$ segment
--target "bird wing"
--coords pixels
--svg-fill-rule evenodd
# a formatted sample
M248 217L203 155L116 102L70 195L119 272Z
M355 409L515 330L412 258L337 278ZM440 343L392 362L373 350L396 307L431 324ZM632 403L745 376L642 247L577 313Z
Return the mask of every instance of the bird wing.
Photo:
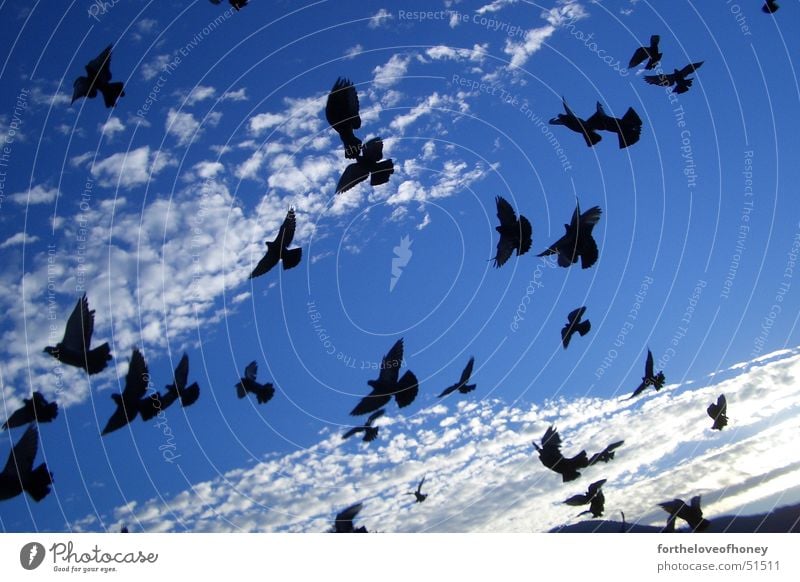
M661 86L666 87L673 85L676 81L675 76L671 74L663 74L659 75L645 75L644 79L648 84Z
M700 68L705 61L694 63L689 64L679 71L679 75L684 77L690 74Z
M570 312L568 316L568 321L573 325L582 319L587 307L583 306Z
M580 215L579 226L583 233L591 232L593 228L599 221L603 212L599 206L595 206ZM573 216L573 224L577 224L575 219ZM576 213L579 213L579 207L576 208Z
M532 245L532 226L525 216L520 215L519 226L520 233L519 246L517 249L516 248L518 256L524 254L529 251Z
M496 198L497 216L500 221L500 226L510 228L517 224L517 219L515 211L512 207L503 197L497 196Z
M390 384L392 385L397 383L399 375L399 370L403 363L404 347L403 337L395 343L386 355L382 359L378 382L385 385Z
M257 375L258 366L256 361L252 361L245 369L245 373L244 378L251 381L255 382Z
M567 349L570 342L573 331L573 326L571 323L567 323L561 330L562 344L564 349Z
M145 396L148 387L149 379L148 367L142 354L137 348L134 348L132 354L126 378L125 387L123 391L123 398L127 401L131 401L138 400Z
M335 192L338 194L347 191L359 183L367 179L370 174L369 170L362 162L355 162L347 166L343 172L337 184Z
M405 407L411 404L416 397L419 389L418 381L415 375L410 371L406 371L398 383L398 390L395 394L395 399L399 408Z
M595 496L597 493L607 481L606 479L602 479L597 481L590 484L588 488L588 493L590 498Z
M373 389L371 393L360 400L358 404L350 413L351 416L358 416L375 411L389 403L391 399L391 395L381 393L377 390Z
M645 378L649 379L654 376L654 365L652 353L648 348L648 355L646 360L645 371Z
M548 449L552 450L556 452L560 452L561 442L562 442L559 434L555 426L550 426L547 430L541 441L543 449Z
M346 524L349 522L350 527L352 528L352 523L354 519L361 510L363 506L363 503L358 503L345 509L338 514L337 515L335 520L336 524L336 529L339 530L341 525L346 527Z
M365 427L361 426L357 426L359 427L354 427L352 428L342 435L342 439L344 440L349 438L353 436L359 432L366 431Z
M329 93L326 105L326 117L330 125L336 129L336 125L345 121L354 129L360 128L361 124L361 120L359 116L359 102L357 93L355 88L350 80L345 78L338 78Z
M596 242L590 234L581 239L580 244L579 252L581 259L581 265L583 269L589 268L595 264L599 257L599 251Z
M185 352L174 371L174 375L175 387L179 392L185 389L188 381L188 375L189 363L188 356Z
M417 493L421 493L421 489L425 480L425 476L423 476L423 477L418 485L417 489Z
M61 343L68 351L72 351L76 353L83 353L89 350L94 322L94 311L88 309L88 300L85 293L78 301L67 321L64 336Z
M279 248L275 247L268 247L267 251L253 270L249 276L250 279L260 276L266 273L276 266L280 259L281 254Z
M648 385L647 383L643 381L634 391L628 399L628 400L633 398L637 396L643 392L647 387Z
M569 116L575 117L574 113L573 112L568 105L564 97L562 95L562 103L566 113Z
M110 62L112 49L112 45L108 45L97 57L89 62L85 67L85 69L89 77L90 83L93 83L95 86L108 83L111 79Z
M282 225L280 228L276 241L281 247L286 248L292 243L295 234L296 224L296 219L294 209L290 208Z
M727 403L726 398L724 394L720 395L717 401L717 406L719 409L721 415L726 415L727 413Z
M35 425L30 425L26 430L24 434L14 446L3 471L3 475L7 475L21 476L29 474L32 470L38 447L38 430Z
M385 409L380 409L368 417L366 424L366 426L371 427L372 427L374 422L385 414Z
M579 506L587 504L590 502L591 496L583 494L578 494L572 496L562 503L572 506Z
M650 54L648 48L644 47L638 47L631 58L629 63L628 68L632 68L637 66L649 58Z
M474 366L474 357L471 357L462 372L459 382L460 385L466 384L469 380L472 374Z

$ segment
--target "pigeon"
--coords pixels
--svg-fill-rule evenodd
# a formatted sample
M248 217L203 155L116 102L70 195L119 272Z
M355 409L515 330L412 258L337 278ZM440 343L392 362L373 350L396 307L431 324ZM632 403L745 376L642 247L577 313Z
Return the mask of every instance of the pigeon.
M532 245L532 226L526 217L521 215L518 220L514 210L511 206L503 197L496 196L497 216L501 224L495 228L500 235L497 247L497 255L493 258L496 269L503 266L515 251L518 257L529 251Z
M35 501L39 502L51 492L52 476L44 462L34 469L33 467L38 447L38 430L36 425L31 424L10 452L9 457L4 469L0 474L0 500L10 499L19 495L24 491Z
M603 451L594 454L589 458L588 465L591 466L599 462L607 463L615 457L615 450L624 444L624 440L609 444Z
M119 98L125 95L122 82L111 82L110 62L112 49L112 45L108 45L97 57L85 66L87 77L81 76L74 81L73 88L72 104L81 97L96 98L98 90L102 93L106 108L115 106Z
M589 268L595 264L598 259L599 254L596 242L592 236L592 230L599 220L602 212L600 208L596 206L581 214L579 204L575 210L570 225L564 224L566 232L563 236L546 250L538 255L539 257L557 254L558 265L562 267L568 267L577 262L580 257L582 269Z
M728 424L727 411L727 403L725 395L723 394L718 397L716 404L714 402L708 406L707 411L708 416L712 418L714 422L711 430L721 430Z
M652 70L660 61L663 55L657 51L660 39L660 35L652 35L650 38L650 47L641 46L636 50L629 63L628 68L633 68L638 66L646 60L648 61L644 68L647 70Z
M414 495L415 497L416 503L423 503L428 496L428 494L421 493L421 489L425 479L424 475L419 483L417 489L414 491L408 492L409 495Z
M359 102L357 92L351 81L345 78L338 78L328 95L325 112L328 123L339 135L344 145L346 159L356 159L361 150L361 140L354 135L354 130L361 128L361 119L359 115Z
M248 392L256 395L257 403L262 404L266 403L274 397L275 390L272 383L259 384L256 380L257 374L257 363L253 360L245 369L245 373L240 382L236 384L237 394L238 398L244 398Z
M12 413L7 420L2 426L3 430L22 426L29 423L36 422L41 423L46 422L50 422L55 419L58 413L58 406L56 402L48 402L41 392L37 391L32 394L32 398L28 399L23 399L24 405Z
M548 124L555 125L563 125L569 129L582 135L588 147L592 147L596 144L601 141L602 137L597 133L595 128L587 121L577 117L568 106L566 100L562 97L563 104L566 114L560 114L550 120Z
M186 407L194 403L199 397L199 387L196 382L187 387L189 362L188 355L184 353L179 363L174 372L174 377L175 383L167 386L165 394L160 394L156 393L141 400L139 410L143 420L147 421L151 419L161 411L167 408L180 398L182 406Z
M65 364L85 369L91 375L103 371L112 357L109 344L105 343L93 349L89 349L93 332L95 311L88 308L88 301L85 293L78 301L67 322L63 339L55 347L51 346L44 347L44 351Z
M673 74L647 75L644 78L647 83L664 87L668 87L675 85L673 92L677 94L681 94L687 92L692 85L693 79L687 77L698 69L702 65L704 61L692 63L680 70L674 69Z
M567 348L573 335L577 332L582 337L586 335L591 329L591 325L589 320L581 321L586 310L585 306L576 309L569 313L568 318L568 323L561 329L562 344L565 350Z
M636 112L633 108L629 108L625 114L621 119L612 117L606 114L600 102L596 103L596 112L586 121L593 129L617 133L619 148L623 149L638 142L640 138L642 126L642 121Z
M765 4L762 7L762 12L770 14L775 12L779 9L779 5L773 0L766 0Z
M372 388L372 392L361 400L357 406L349 413L353 416L358 416L372 412L388 404L393 395L399 408L409 406L416 397L419 389L418 381L415 375L408 369L398 380L400 367L403 362L404 343L401 337L383 358L381 365L378 379L368 381L368 385Z
M580 494L569 497L564 503L571 506L577 506L590 505L589 509L578 514L578 517L589 513L596 518L603 515L605 498L601 487L606 483L607 479L603 479L590 484L586 494Z
M551 426L547 430L541 441L541 447L534 442L533 445L539 454L539 458L543 465L553 471L562 475L562 481L566 482L574 480L581 476L579 470L589 467L589 460L584 449L578 454L571 458L564 457L561 452L561 439L555 427Z
M675 519L680 518L688 523L692 532L701 532L707 529L710 525L710 521L703 518L703 513L700 507L701 500L701 496L694 496L688 506L682 499L676 499L658 504L662 509L670 514L663 532L675 532Z
M369 416L365 424L365 425L352 428L345 433L341 438L346 439L360 432L364 432L365 433L362 440L365 442L371 442L377 438L379 427L373 426L374 422L385 414L385 409L381 409Z
M336 516L333 529L330 533L368 533L366 527L362 526L358 528L354 528L353 520L361 510L363 506L363 503L358 503L343 510Z
M474 357L471 357L462 372L459 382L446 388L438 397L441 398L453 392L457 391L462 394L466 394L476 389L476 384L466 384L470 379L474 365Z
M302 254L302 248L288 249L294 238L296 226L296 221L294 209L290 208L275 240L265 242L268 250L252 272L249 277L251 279L262 275L268 272L281 261L284 270L296 267L300 262Z
M147 391L150 379L148 368L142 353L137 348L133 348L126 379L125 386L121 394L112 394L111 397L116 404L116 408L101 434L105 435L121 428L134 420L139 412L141 406L141 402Z
M394 170L393 159L382 160L383 154L383 142L381 138L373 138L364 143L359 154L355 156L356 162L348 165L343 172L337 184L336 194L346 192L369 177L371 186L377 186L387 183Z
M653 386L657 392L663 387L665 381L665 377L662 370L658 374L654 374L654 363L651 351L648 348L648 354L645 367L645 374L642 378L642 382L631 395L628 399L631 399L637 396L645 390L649 386Z
M229 0L230 5L237 11L238 11L242 8L248 5L249 0Z

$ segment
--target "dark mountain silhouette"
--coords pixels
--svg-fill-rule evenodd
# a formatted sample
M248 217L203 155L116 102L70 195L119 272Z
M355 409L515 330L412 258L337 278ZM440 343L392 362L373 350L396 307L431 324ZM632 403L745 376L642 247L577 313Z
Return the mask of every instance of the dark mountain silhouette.
M572 496L563 502L571 506L577 506L590 505L589 509L578 514L578 516L591 513L594 518L599 517L603 515L605 499L604 495L602 491L602 487L606 482L606 478L598 481L594 482L589 485L587 493Z
M133 348L124 388L121 394L112 394L111 397L116 404L116 408L103 431L102 435L118 430L134 420L138 414L141 402L147 391L150 377L147 365L142 354L137 348Z
M345 78L338 78L328 95L325 112L328 123L339 135L344 145L346 158L354 159L360 154L361 146L361 140L354 135L354 130L361 128L361 119L359 115L359 102L357 92L351 81Z
M638 66L646 60L648 61L644 68L647 70L652 70L661 59L663 55L657 51L660 40L660 35L652 35L650 38L650 45L646 47L644 46L637 48L629 63L628 68L633 68Z
M709 520L703 518L703 513L700 506L701 500L701 496L696 496L691 499L690 504L686 504L682 499L677 499L657 504L670 515L662 532L674 532L676 519L681 519L687 522L692 532L701 532L706 530L710 525Z
M568 346L572 336L577 332L580 336L584 336L591 330L591 325L589 320L581 321L586 310L585 306L576 309L569 313L567 324L561 329L562 344L565 350Z
M34 469L33 467L38 448L38 430L36 425L31 424L20 439L11 450L6 464L0 476L0 501L15 497L25 491L35 501L40 501L51 492L52 476L44 462Z
M505 264L515 251L518 257L529 251L532 245L532 226L526 217L521 215L518 220L514 210L511 206L503 197L496 196L497 216L501 224L495 228L500 235L497 247L497 255L493 258L494 266L498 268Z
M602 212L600 208L596 206L581 214L579 204L575 209L570 225L565 224L565 235L538 256L545 256L556 254L558 265L562 267L569 267L580 259L582 268L586 269L594 265L598 259L599 253L596 242L592 236L593 229L599 220Z
M582 135L588 147L592 147L596 144L601 141L602 137L596 132L596 128L591 125L588 121L577 117L569 107L565 99L562 96L562 101L566 114L560 114L550 120L548 124L555 125L562 125L573 131Z
M647 75L644 78L647 83L660 86L667 87L675 85L673 92L679 94L687 92L692 85L693 79L687 77L703 65L703 61L690 64L680 70L674 69L673 74Z
M23 399L24 405L12 413L7 420L2 426L3 430L22 426L29 423L36 422L41 423L50 422L56 418L58 413L58 406L56 402L48 402L41 392L37 391L32 394L32 398L28 399Z
M294 238L296 227L296 220L294 209L290 208L283 223L280 228L278 234L274 240L265 242L268 250L251 273L249 278L258 277L268 272L280 262L282 263L284 271L295 267L301 262L302 248L288 249Z
M346 432L341 438L346 439L360 432L365 432L363 439L364 442L371 442L377 438L379 427L373 426L374 422L385 414L385 409L380 409L371 415L363 426L354 427Z
M275 391L273 384L269 383L261 384L256 381L258 368L256 361L252 361L245 369L245 374L236 385L238 399L244 398L249 393L255 394L258 403L263 404L269 402L274 395Z
M457 383L446 388L438 397L441 398L455 391L458 391L462 394L466 394L476 389L476 384L467 384L471 377L474 365L474 357L471 357L462 372L460 379Z
M159 411L167 408L180 398L182 406L188 406L194 403L199 397L199 387L196 382L187 387L189 363L188 355L184 353L178 365L174 371L174 383L166 386L166 392L162 394L156 394L147 396L141 400L139 410L143 420L148 421L158 414Z
M112 45L108 45L99 55L85 66L87 77L81 76L73 82L73 90L72 103L82 97L95 98L99 90L102 94L107 109L113 107L121 96L125 95L122 82L111 82L110 60L111 60Z
M606 114L599 101L596 105L596 112L586 121L593 130L599 130L611 132L617 134L618 140L619 148L623 149L639 141L642 127L642 121L635 110L629 107L623 118L615 118Z
M368 533L366 527L362 526L358 528L354 528L353 520L361 510L363 506L363 503L358 503L345 509L338 514L335 519L334 526L330 533Z
M648 348L648 354L645 367L645 374L642 378L642 382L631 395L628 399L631 399L637 396L645 390L649 386L653 386L656 391L660 390L663 386L665 382L665 377L662 370L658 374L654 374L654 363L651 351Z
M372 412L388 404L393 396L399 408L410 405L416 397L419 388L416 376L409 370L399 379L399 370L403 362L404 345L402 337L394 345L382 360L378 379L368 381L368 385L372 388L372 392L361 400L357 406L349 413L354 416L358 416Z
M422 486L425 480L424 475L419 483L417 489L414 491L408 492L409 495L414 495L416 503L420 503L424 502L428 495L421 492Z
M371 186L377 186L387 183L394 170L393 159L383 160L383 142L381 138L373 138L364 143L359 152L355 157L356 162L348 165L343 172L337 184L336 193L345 192L369 177Z
M96 374L104 370L112 357L109 344L105 343L93 349L89 349L94 326L94 310L89 310L87 297L85 293L77 302L67 322L63 339L55 347L49 346L45 347L44 351L65 364L85 369L89 375Z
M728 424L727 411L727 403L725 395L721 394L718 398L716 403L713 403L708 406L707 411L708 416L711 417L714 422L712 428L714 430L721 430Z

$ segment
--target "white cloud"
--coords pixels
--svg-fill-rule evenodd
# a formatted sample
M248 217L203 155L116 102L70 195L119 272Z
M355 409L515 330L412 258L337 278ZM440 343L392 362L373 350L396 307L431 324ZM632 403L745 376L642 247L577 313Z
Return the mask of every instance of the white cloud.
M120 119L112 115L107 121L99 126L100 132L110 140L118 133L123 132L127 127L122 123Z
M115 187L119 184L123 188L130 188L147 183L151 177L157 175L168 166L177 164L169 153L165 151L151 151L149 146L143 146L138 149L117 153L94 163L90 169L91 173L103 187ZM91 153L88 159L85 154L72 159L73 163L80 165L92 157Z
M430 48L425 51L426 56L434 60L468 60L476 62L483 62L488 54L488 43L480 44L475 43L472 49L460 48L456 48L444 45L438 45Z
M406 73L411 59L409 55L396 54L391 56L388 62L383 65L376 66L373 70L373 83L380 88L387 88L399 82Z
M29 235L24 232L20 232L14 235L13 235L0 244L0 249L7 248L13 246L29 244L33 243L39 240L39 237L33 235Z
M15 193L10 196L11 200L16 203L21 205L30 204L44 204L51 203L59 196L59 191L57 187L50 188L40 185L36 185L28 191Z
M477 9L475 13L480 14L493 13L499 11L506 7L506 6L515 4L520 0L494 0L494 1Z
M177 138L179 145L184 146L194 142L199 138L202 133L201 123L190 113L177 111L171 107L166 117L165 128L167 133ZM212 112L207 115L203 121L212 127L217 125L221 118L221 112Z
M141 74L144 80L147 81L151 80L162 73L167 65L172 59L171 54L160 54L162 55L157 55L150 61L141 65Z
M504 49L505 53L510 56L510 68L523 67L531 56L540 49L546 40L554 34L558 27L562 25L567 21L578 20L589 16L584 7L574 0L562 0L561 4L543 13L542 16L547 20L548 24L542 27L531 29L526 32L523 42L517 43L507 38Z
M363 47L361 44L357 44L345 50L345 58L350 59L361 53L363 51Z
M228 100L233 101L245 101L249 99L246 93L246 89L247 88L243 87L239 89L234 91L227 91L222 95L221 100L224 101Z
M210 179L215 177L225 169L222 163L215 161L204 161L196 164L193 167L198 177L202 179Z
M368 28L374 29L382 26L388 24L388 22L394 18L393 14L384 8L382 8L371 17L368 23Z
M216 95L216 89L211 86L198 85L192 88L186 100L186 105L191 106L201 101L214 98Z

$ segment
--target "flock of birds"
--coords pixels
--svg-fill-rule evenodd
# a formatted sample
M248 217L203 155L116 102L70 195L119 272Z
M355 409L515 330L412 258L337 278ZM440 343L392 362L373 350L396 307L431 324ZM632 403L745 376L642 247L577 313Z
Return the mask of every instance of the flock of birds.
M336 194L344 192L369 178L373 187L387 183L395 168L392 159L383 160L383 142L379 136L364 142L354 133L362 128L356 87L347 78L339 78L330 90L325 109L326 120L342 141L345 159L355 160L345 168L336 186ZM52 475L45 463L33 468L38 446L38 425L55 420L59 407L37 391L4 422L3 430L29 426L11 450L6 466L0 474L0 501L25 493L38 502L51 493ZM139 348L133 347L123 392L110 395L116 405L101 435L116 431L140 417L147 423L179 399L184 408L197 401L201 392L197 383L188 384L189 358L184 353L164 393L152 390L148 366ZM378 437L376 422L386 413L386 406L394 399L399 409L411 405L420 390L416 375L408 369L400 376L404 347L401 337L383 357L377 379L367 381L371 391L349 412L353 416L370 415L363 425L353 427L341 436L345 440L363 432L362 440L368 444ZM84 293L68 318L62 340L55 346L46 346L43 351L66 365L84 369L90 375L101 373L112 358L109 343L91 348L95 313ZM563 236L537 256L557 255L557 264L565 269L580 261L583 270L594 266L600 254L591 232L603 213L597 205L582 213L578 204ZM589 148L602 141L598 130L617 134L620 149L634 145L640 137L643 122L632 107L619 119L607 115L599 102L593 115L585 120L577 117L563 100L565 112L549 121L581 134ZM611 461L625 441L615 441L590 457L584 449L570 458L561 453L561 437L553 425L534 446L543 465L569 482L580 478L582 470ZM525 216L519 215L503 197L496 197L499 239L493 265L499 269L515 254L521 256L532 248L532 225ZM101 92L106 107L113 107L125 95L123 83L111 81L110 61L112 48L111 44L85 66L86 74L74 80L72 102L83 97L91 99ZM250 278L262 276L281 263L284 269L294 268L302 261L302 248L290 248L296 229L295 212L291 207L274 240L266 241L267 251L250 274ZM674 531L676 519L685 520L691 531L701 531L709 526L701 511L699 495L687 502L677 499L659 504L669 515L664 531ZM257 382L257 361L247 365L243 376L235 386L238 399L253 393L258 404L267 404L276 394L273 384ZM585 493L573 495L563 502L570 506L590 506L578 515L603 516L605 499L602 488L606 478L591 483ZM685 93L692 85L691 75L703 64L702 60L669 74L645 75L645 82ZM575 333L584 336L591 330L590 320L583 320L587 308L583 306L570 312L561 333L564 350ZM649 46L638 47L630 61L630 69L645 63L646 70L654 69L661 60L658 35L652 35ZM367 533L366 526L356 527L353 522L364 505L358 502L337 514L332 531L339 533ZM655 373L652 352L648 349L644 377L629 398L637 397L650 386L659 391L666 381L663 371ZM439 399L453 393L468 394L477 388L470 381L475 362L471 356L458 381L440 392ZM716 431L728 425L726 396L722 395L706 409ZM423 503L429 495L422 493L424 476L413 493L416 503ZM248 4L248 0L228 0L237 11ZM771 13L779 8L775 2L768 0L762 10ZM209 0L216 5L223 0Z

